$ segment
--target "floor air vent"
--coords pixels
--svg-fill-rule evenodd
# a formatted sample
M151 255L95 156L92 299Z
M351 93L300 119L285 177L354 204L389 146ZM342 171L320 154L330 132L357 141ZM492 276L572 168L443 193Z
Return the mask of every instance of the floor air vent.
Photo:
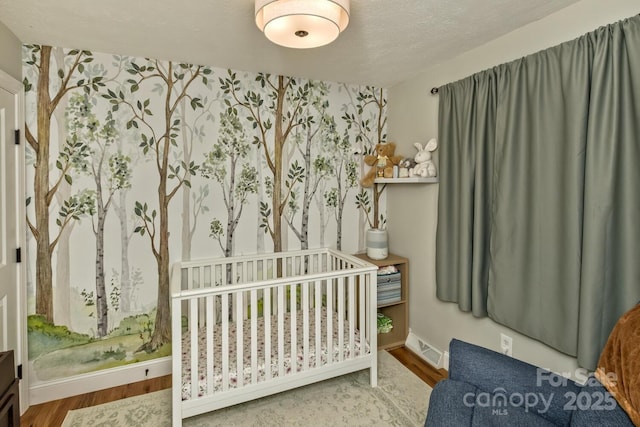
M428 343L417 337L414 333L410 332L406 342L407 347L420 356L425 360L432 365L437 368L442 368L442 352L437 349Z

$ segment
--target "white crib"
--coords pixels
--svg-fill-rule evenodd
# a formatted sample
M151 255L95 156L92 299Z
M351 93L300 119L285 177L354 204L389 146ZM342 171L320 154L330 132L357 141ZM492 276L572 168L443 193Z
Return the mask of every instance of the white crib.
M182 419L363 369L370 369L370 383L373 388L377 385L376 267L356 257L329 249L310 250L181 262L173 266L172 272L173 426L181 426Z

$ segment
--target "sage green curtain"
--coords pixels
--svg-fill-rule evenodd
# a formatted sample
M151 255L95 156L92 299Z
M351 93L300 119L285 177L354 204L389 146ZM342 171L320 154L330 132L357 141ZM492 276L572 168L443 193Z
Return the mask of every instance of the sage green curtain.
M443 88L440 93L439 116L446 124L446 130L440 126L439 141L446 141L439 148L440 170L440 192L449 196L439 195L439 216L437 234L436 266L437 280L437 295L440 300L458 302L462 311L471 311L476 317L487 316L487 303L489 260L489 240L491 232L491 188L492 184L496 113L496 76L492 69Z
M496 321L577 358L579 365L593 369L616 319L640 299L640 16L598 29L582 37L440 88L439 132L440 146L440 181L436 257L437 296L444 301L457 302L461 309L480 317L486 314Z

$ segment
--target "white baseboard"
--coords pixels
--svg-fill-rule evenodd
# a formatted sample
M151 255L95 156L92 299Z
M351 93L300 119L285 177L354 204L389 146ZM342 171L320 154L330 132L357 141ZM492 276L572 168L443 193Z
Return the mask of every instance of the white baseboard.
M411 350L431 365L438 369L443 368L443 355L441 351L416 335L410 330L409 334L405 342L405 346Z
M44 382L29 386L30 406L50 401L118 386L171 374L171 356L157 359L91 373L53 381Z

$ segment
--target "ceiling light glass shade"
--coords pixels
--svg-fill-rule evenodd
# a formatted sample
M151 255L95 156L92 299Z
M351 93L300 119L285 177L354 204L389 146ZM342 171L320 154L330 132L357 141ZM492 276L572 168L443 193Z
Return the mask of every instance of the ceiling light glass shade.
M277 44L291 48L310 48L322 46L333 42L347 26L349 22L350 0L255 0L256 24L269 40Z

